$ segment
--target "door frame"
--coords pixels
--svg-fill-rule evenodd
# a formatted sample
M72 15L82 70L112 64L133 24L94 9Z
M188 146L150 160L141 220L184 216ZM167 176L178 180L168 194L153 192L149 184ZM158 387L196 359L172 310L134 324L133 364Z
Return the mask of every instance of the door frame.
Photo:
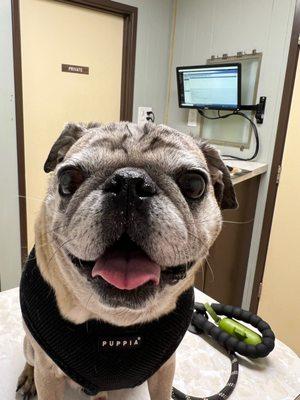
M277 130L269 183L261 237L253 285L250 308L251 311L256 313L258 308L262 284L267 255L277 193L286 138L292 100L294 85L297 69L299 53L300 17L300 0L296 0L296 4L291 37L285 79Z
M136 44L138 8L109 0L52 0L55 1L107 13L123 17L124 21L123 31L121 91L120 120L132 121L133 109L134 83ZM26 191L25 170L24 141L23 97L22 84L21 36L20 31L20 11L19 0L11 0L12 12L13 44L14 73L15 89L15 102L16 124L18 172L19 211L20 227L21 255L22 262L24 262L28 254L27 241Z

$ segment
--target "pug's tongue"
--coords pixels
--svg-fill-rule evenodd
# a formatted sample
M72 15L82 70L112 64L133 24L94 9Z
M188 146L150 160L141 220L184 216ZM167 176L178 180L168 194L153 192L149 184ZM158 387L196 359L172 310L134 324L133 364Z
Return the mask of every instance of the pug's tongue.
M156 285L159 285L160 275L160 267L154 262L143 252L134 250L129 252L119 251L113 251L97 260L92 270L92 277L94 278L98 276L102 277L106 281L117 288L123 290L132 290L148 282L152 282Z

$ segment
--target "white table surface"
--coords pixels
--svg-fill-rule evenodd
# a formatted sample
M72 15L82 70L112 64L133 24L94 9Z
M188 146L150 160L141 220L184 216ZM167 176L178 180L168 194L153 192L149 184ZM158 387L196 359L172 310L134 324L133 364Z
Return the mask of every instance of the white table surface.
M264 163L261 163L253 161L248 161L238 160L228 159L224 159L225 164L234 168L242 169L243 170L248 172L244 174L239 176L232 175L232 179L233 185L237 185L237 184L254 177L266 173L268 169L268 165Z
M229 400L294 400L300 392L300 360L294 352L277 339L274 351L266 358L253 361L240 357L240 373L237 387ZM185 392L195 396L208 396L216 393L223 387L227 380L230 372L230 362L226 355L219 348L212 346L212 340L201 338L187 332L177 352L177 362L174 386ZM25 362L22 350L22 345L24 334L22 326L18 297L18 289L14 289L0 293L0 400L11 400L15 399L16 382ZM132 390L124 390L115 392L110 395L109 400L148 400L147 385L143 385ZM63 400L87 400L86 396L68 389ZM212 300L200 291L196 290L196 300L202 302Z

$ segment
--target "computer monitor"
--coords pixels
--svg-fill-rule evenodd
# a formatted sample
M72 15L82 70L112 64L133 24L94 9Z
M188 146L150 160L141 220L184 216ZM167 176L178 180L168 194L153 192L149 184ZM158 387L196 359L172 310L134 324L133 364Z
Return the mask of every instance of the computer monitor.
M234 110L238 109L241 103L241 63L232 63L230 64L224 64L193 66L189 66L177 67L177 79L178 91L179 107L186 108L206 109L225 110Z

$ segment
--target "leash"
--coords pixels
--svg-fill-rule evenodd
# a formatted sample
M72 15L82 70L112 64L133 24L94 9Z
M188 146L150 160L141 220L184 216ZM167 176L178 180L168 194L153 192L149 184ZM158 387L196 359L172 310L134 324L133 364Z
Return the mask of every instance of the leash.
M203 333L211 337L218 343L227 350L231 363L231 371L229 379L223 389L216 394L208 397L201 398L187 395L175 388L172 389L172 400L225 400L231 395L235 388L237 383L239 372L239 364L235 353L251 358L265 357L274 349L275 341L275 336L269 325L257 315L234 306L218 304L211 304L195 303L195 307L189 331L199 336ZM234 319L237 319L253 326L261 333L261 336L252 330L241 324ZM214 320L218 326L208 320L208 313ZM221 319L218 314L227 317Z

